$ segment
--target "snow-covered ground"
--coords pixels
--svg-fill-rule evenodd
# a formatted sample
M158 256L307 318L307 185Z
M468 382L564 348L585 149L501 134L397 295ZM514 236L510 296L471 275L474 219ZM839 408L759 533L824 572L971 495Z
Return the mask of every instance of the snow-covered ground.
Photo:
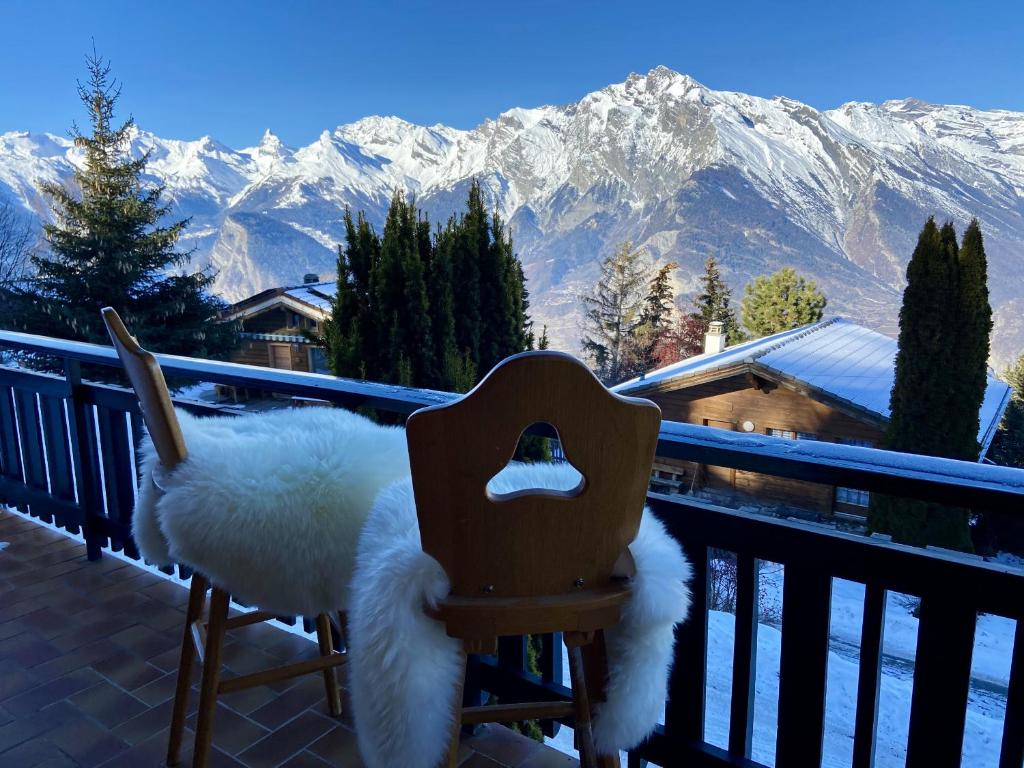
M848 768L852 763L853 738L859 666L858 659L865 587L858 583L837 579L833 580L823 768ZM995 768L998 764L1015 621L998 616L982 615L977 624L962 764L971 768ZM883 642L883 665L879 703L875 765L879 768L901 768L905 762L918 624L910 598L891 592L888 597ZM724 748L728 742L735 616L722 611L709 612L705 741ZM781 626L763 623L759 625L752 758L766 765L774 765L778 702ZM762 605L781 607L784 567L769 565L762 572ZM564 728L551 743L566 752L572 752L572 730ZM1008 564L1020 564L1015 558L1003 557Z

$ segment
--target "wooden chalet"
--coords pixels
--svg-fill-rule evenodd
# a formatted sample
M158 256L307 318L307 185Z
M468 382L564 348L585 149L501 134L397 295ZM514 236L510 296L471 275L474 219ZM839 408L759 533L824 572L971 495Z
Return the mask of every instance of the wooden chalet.
M316 274L307 274L302 285L267 289L229 307L223 315L223 320L241 322L240 344L230 357L231 362L288 370L321 373L329 373L323 349L312 341L307 334L318 334L324 321L330 316L332 300L336 291L336 283L332 281L320 281Z
M712 323L704 353L651 372L613 388L619 393L649 398L661 407L664 419L793 440L816 440L879 448L889 417L889 400L894 378L896 340L841 318L833 318L789 331L726 348L721 323ZM757 498L757 504L776 504L827 514L864 516L870 495L865 491L817 484L734 469L658 458L652 484L676 493L705 488ZM980 461L988 449L1010 397L1010 387L989 373L987 393L981 410Z

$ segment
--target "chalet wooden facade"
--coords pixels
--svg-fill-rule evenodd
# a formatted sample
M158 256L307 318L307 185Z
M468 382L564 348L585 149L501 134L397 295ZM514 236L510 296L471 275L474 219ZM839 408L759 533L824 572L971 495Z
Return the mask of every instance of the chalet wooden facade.
M318 334L324 321L329 317L336 286L335 282L321 282L317 275L310 274L301 286L268 289L233 305L224 314L222 319L241 322L240 344L230 357L230 362L287 370L321 373L328 373L323 349L311 341L307 334Z
M615 387L619 393L649 398L661 407L664 419L792 440L814 440L879 448L888 422L888 403L894 375L895 340L840 318L835 318L729 348L722 348L716 327L708 336L709 351ZM822 514L864 515L869 499L868 492L764 475L759 473L658 458L653 484L678 493L703 488L757 498L759 504L774 504ZM1009 386L990 375L979 436L984 457L1009 399Z

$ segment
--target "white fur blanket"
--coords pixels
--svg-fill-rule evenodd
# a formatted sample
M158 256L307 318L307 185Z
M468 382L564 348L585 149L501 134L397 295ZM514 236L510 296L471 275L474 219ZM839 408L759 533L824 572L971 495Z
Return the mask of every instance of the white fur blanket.
M448 594L449 583L440 565L422 551L411 481L401 480L383 490L375 502L360 539L349 614L349 671L356 731L363 758L369 768L434 768L447 748L460 669L459 641L447 636L443 624L426 616L424 606L433 606ZM610 668L606 702L595 708L593 725L596 747L604 755L633 747L651 732L663 711L674 642L674 626L685 619L690 605L690 566L678 545L654 516L645 509L638 537L630 546L637 568L632 596L619 626L607 634ZM496 494L528 488L572 488L578 476L570 465L511 465L489 483Z
M275 411L245 416L201 418L177 410L189 455L175 470L159 474L163 495L153 486L152 473L159 462L148 434L141 447L142 486L133 522L133 536L144 559L162 566L174 562L191 566L242 601L284 615L311 615L346 608L359 533L379 489L410 473L404 429L382 426L344 409L316 407Z

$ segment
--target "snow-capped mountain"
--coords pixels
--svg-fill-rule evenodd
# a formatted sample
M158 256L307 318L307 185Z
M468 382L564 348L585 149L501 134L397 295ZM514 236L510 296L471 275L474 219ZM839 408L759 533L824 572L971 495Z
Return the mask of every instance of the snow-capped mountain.
M291 149L268 131L257 147L234 150L206 136L196 141L167 140L139 130L132 151L151 150L150 175L164 185L179 214L193 217L187 235L200 263L219 269L218 288L233 301L268 286L297 283L305 272L331 273L345 205L364 210L379 227L393 189L406 189L436 221L461 208L471 178L479 178L494 205L510 223L530 284L534 316L562 346L575 347L576 295L594 281L598 260L625 239L644 246L658 261L675 260L680 293L692 292L707 254L716 254L737 294L749 278L789 264L817 280L829 297L831 310L888 332L894 331L905 266L926 216L953 220L960 230L974 215L981 220L990 262L990 283L997 312L996 360L1003 361L1024 347L1024 137L1024 113L927 104L911 99L876 104L852 103L824 112L787 98L767 99L711 89L661 66L563 105L510 110L470 131L414 125L394 117L369 117L324 133L309 146ZM0 134L0 191L43 218L49 214L35 184L40 180L65 180L82 157L67 139L48 134Z

